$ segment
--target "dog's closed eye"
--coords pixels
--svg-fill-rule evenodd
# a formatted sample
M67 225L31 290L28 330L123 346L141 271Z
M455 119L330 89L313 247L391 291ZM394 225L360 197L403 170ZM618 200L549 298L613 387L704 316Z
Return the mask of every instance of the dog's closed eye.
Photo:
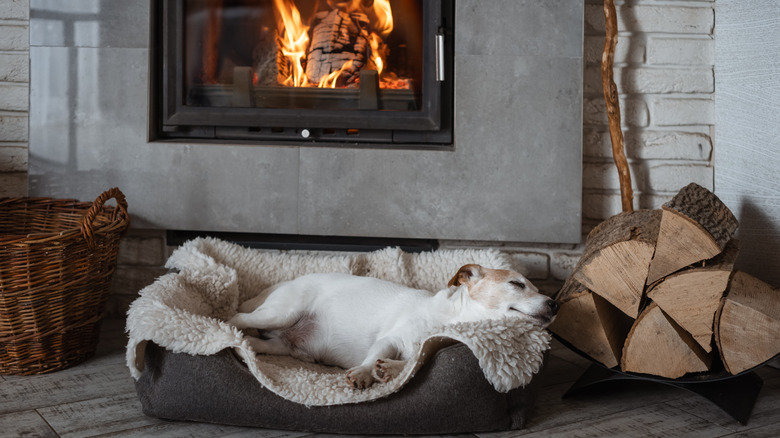
M527 287L525 283L518 281L512 281L509 283L517 287L522 290L526 289L526 287Z

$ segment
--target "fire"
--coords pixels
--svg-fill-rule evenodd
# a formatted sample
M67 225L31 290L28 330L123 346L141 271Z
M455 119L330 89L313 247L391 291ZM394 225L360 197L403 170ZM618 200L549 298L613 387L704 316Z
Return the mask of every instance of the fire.
M303 66L303 60L306 55L306 50L309 41L308 32L309 27L302 24L300 13L291 0L274 0L275 6L280 15L284 30L282 36L279 40L282 52L290 62L292 70L283 85L299 87L308 86L308 79L305 74Z
M383 70L384 62L380 54L379 47L379 39L375 33L372 33L369 37L369 41L373 56L373 60L376 65L378 74L382 75L381 74Z
M393 20L392 11L389 0L375 0L373 6L373 12L376 17L374 24L374 26L382 38L386 38L393 30Z
M279 35L277 39L280 50L286 60L290 71L280 71L280 77L279 81L281 85L297 87L316 86L323 88L335 88L339 78L345 70L357 68L352 60L347 61L337 70L331 70L330 73L320 78L315 77L314 82L307 76L305 68L308 47L310 43L309 36L310 26L303 24L300 13L293 0L274 0L275 8L279 17L278 23ZM369 29L361 29L360 33L367 43L370 51L367 56L376 67L377 71L381 75L387 64L386 56L387 50L382 41L393 31L393 22L392 11L389 0L328 0L329 5L342 11L358 11L365 14L371 24Z
M353 61L349 61L345 62L343 66L337 71L335 71L326 76L322 78L318 84L318 88L335 88L338 79L342 72L348 68L352 67Z
M370 14L374 31L369 35L368 39L371 49L371 57L377 68L378 73L381 75L385 63L384 54L380 49L380 42L392 32L393 28L393 20L392 9L388 0L374 0Z

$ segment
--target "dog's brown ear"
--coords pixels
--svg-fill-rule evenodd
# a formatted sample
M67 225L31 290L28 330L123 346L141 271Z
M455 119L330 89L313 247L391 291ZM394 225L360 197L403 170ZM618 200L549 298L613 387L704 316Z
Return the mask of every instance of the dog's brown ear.
M456 275L452 278L448 284L448 287L455 286L459 286L464 284L468 284L472 282L476 282L483 277L483 269L480 265L472 264L468 264L460 268Z

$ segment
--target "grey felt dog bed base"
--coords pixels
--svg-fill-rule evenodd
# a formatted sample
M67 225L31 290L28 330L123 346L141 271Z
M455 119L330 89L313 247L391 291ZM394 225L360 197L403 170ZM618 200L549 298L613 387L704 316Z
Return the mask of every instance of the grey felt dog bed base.
M264 388L229 349L212 356L193 356L181 353L174 353L149 342L146 347L145 366L141 378L136 381L136 388L145 414L157 418L275 429L346 434L442 434L522 429L525 425L528 412L535 398L538 376L528 386L503 393L497 392L485 378L476 358L465 345L458 343L438 351L400 391L372 402L332 406L308 407L285 399Z

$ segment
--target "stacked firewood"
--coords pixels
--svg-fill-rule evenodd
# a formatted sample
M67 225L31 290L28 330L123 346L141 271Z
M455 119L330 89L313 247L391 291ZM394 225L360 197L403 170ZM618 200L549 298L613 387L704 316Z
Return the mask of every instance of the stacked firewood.
M676 379L688 373L711 371L720 360L728 372L736 374L762 363L780 352L780 291L745 273L733 270L739 246L733 236L738 224L732 212L710 191L695 184L689 184L659 210L641 210L621 213L603 222L589 234L583 256L557 296L561 308L551 330L562 339L607 367Z

